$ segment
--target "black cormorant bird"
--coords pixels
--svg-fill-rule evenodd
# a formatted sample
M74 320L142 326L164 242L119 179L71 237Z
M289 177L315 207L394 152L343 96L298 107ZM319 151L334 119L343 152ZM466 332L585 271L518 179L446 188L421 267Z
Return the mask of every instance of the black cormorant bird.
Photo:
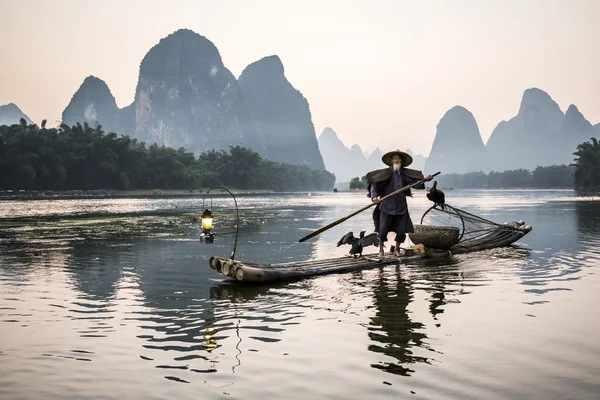
M364 232L361 232L361 238L356 241L352 246L349 252L351 254L356 258L357 254L362 256L363 247L372 246L370 245L379 246L380 244L380 239L377 233L372 233L364 237Z
M437 188L437 181L433 181L433 186L432 186L427 194L427 198L431 201L434 202L435 205L439 205L442 210L446 209L445 208L445 196L444 192L438 189Z
M358 254L362 256L362 252L363 248L372 245L379 246L380 240L377 233L372 233L365 236L365 231L361 231L358 239L353 236L353 232L349 232L340 239L337 244L338 247L343 244L348 244L352 246L349 252L351 254L356 258Z
M353 232L351 231L346 234L338 241L337 246L338 247L342 245L343 244L348 244L353 245L358 239L353 236ZM365 231L362 231L360 234L361 237L364 236Z

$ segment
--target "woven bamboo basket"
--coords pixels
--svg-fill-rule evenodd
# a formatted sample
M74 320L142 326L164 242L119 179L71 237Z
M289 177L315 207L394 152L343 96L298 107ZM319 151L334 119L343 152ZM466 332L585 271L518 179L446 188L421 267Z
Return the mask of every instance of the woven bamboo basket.
M447 250L459 242L459 229L455 227L445 226L414 225L414 233L409 233L409 237L414 244L422 244L427 248Z

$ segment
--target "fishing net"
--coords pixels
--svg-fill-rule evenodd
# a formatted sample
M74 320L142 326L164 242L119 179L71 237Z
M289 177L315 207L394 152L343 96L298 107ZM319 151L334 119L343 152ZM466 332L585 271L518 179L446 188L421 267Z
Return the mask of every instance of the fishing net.
M447 204L442 207L436 204L427 210L423 215L421 219L421 225L436 227L452 227L459 229L458 243L479 238L500 229L504 229L507 225L502 225L479 216L470 213Z
M415 225L415 233L411 235L411 240L416 243L420 242L431 248L462 250L468 249L473 250L502 246L514 242L532 229L522 221L500 224L457 208L448 204L442 205L437 204L426 210L421 219L421 225Z

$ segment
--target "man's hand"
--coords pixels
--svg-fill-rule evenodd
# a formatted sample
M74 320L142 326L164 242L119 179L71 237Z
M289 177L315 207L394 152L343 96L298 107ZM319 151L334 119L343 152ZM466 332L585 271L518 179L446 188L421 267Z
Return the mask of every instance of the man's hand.
M372 202L377 204L380 201L378 197L374 197L370 200L372 200Z
M425 181L431 181L433 179L432 175L428 175L425 179Z

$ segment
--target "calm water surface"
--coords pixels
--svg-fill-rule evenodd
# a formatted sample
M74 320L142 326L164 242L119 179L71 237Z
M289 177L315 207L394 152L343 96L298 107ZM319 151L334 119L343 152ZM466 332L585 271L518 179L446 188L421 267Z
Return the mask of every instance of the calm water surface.
M207 267L210 255L229 256L233 245L234 215L231 197L214 196L215 232L220 233L213 245L199 243L198 215L202 212L202 198L2 201L0 213L0 398L5 399L189 399L284 399L445 399L600 399L600 197L580 197L571 191L455 191L446 191L448 203L500 223L523 219L535 229L512 247L452 257L447 260L376 268L359 272L323 276L285 284L247 287L230 283ZM241 228L236 258L256 262L281 262L342 256L349 249L334 245L346 231L373 230L369 210L304 243L296 243L300 237L364 206L368 200L362 193L304 193L291 195L239 195ZM409 202L413 219L417 223L429 204L420 190Z

